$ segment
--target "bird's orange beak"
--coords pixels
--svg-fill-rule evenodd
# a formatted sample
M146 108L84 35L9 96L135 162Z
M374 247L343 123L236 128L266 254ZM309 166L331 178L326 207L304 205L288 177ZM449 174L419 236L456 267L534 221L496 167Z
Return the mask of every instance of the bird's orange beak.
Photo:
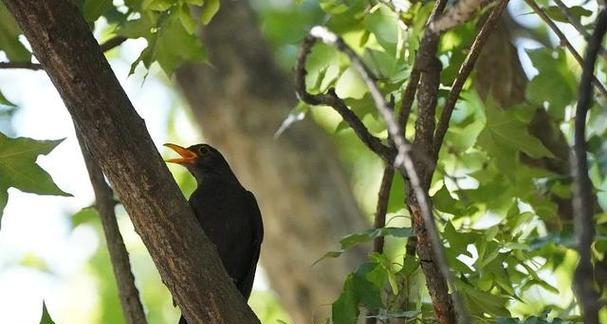
M198 157L196 153L176 144L169 143L165 143L164 146L168 147L178 153L181 157L182 158L166 159L165 161L170 163L185 164L193 164L197 157Z

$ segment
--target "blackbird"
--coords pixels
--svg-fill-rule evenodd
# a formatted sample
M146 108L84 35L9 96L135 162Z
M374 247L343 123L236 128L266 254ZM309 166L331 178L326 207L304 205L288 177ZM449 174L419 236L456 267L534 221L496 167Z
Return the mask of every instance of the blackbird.
M189 199L189 203L208 238L214 243L224 267L245 300L248 300L252 287L263 237L263 225L260 211L254 195L243 187L238 180L225 159L218 150L206 144L198 144L185 148L178 145L168 143L164 145L179 153L180 158L165 160L168 162L177 163L185 167L196 179L197 187ZM187 323L182 315L179 324Z

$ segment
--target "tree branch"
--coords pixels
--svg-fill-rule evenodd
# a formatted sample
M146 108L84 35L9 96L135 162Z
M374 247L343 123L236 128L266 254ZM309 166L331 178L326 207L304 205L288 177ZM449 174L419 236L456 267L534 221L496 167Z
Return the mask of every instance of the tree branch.
M427 281L431 290L435 287L429 284L434 281L443 282L442 291L436 295L432 294L433 298L433 304L438 311L437 316L442 323L453 323L455 319L452 309L446 313L442 312L444 302L451 304L445 280L451 276L434 221L427 194L422 184L411 155L411 146L407 143L388 103L379 89L369 69L358 56L341 38L324 27L317 26L312 28L305 40L299 58L296 81L298 89L305 88L304 79L301 66L305 63L306 56L315 41L320 40L326 44L334 46L348 56L354 66L361 75L363 80L368 87L377 108L387 125L388 132L398 153L393 163L394 167L407 179L412 192L418 213L422 218L424 224L423 231L418 231L418 235L424 235L428 244L423 246L429 250L424 254L429 258L425 261L435 262L440 271L427 273ZM436 6L444 7L444 1L439 1ZM309 94L299 93L300 99ZM434 296L442 296L441 300L435 300ZM309 97L301 100L310 100L314 103L313 98Z
M489 36L494 29L497 23L508 3L508 0L500 0L482 26L475 38L471 46L465 59L460 67L458 74L454 82L447 98L437 127L435 133L433 142L434 148L434 158L436 162L438 155L448 128L451 116L460 94L467 79L473 69L477 59L481 52Z
M27 62L0 62L0 69L27 69L36 71L37 70L41 70L43 69L41 65L37 63Z
M403 128L403 137L406 138L406 129L411 110L415 97L420 77L420 73L414 65L407 84L404 91L401 99L401 103L398 120L398 124Z
M148 249L163 280L171 292L189 323L259 323L227 274L213 245L202 230L157 151L146 129L145 123L137 114L111 69L76 5L67 0L44 2L36 0L3 0L9 11L15 18L32 47L34 55L42 65L59 92L94 159L113 185L130 217L137 232Z
M573 46L567 39L563 33L544 11L544 10L537 5L534 0L524 0L531 8L548 26L557 36L562 44L566 47L573 56L576 61L583 67L584 65L584 60L581 56ZM592 82L602 96L607 98L607 91L598 79L593 75L591 77Z
M384 169L378 194L378 198L374 220L374 228L379 229L385 227L386 223L386 216L394 174L394 167L387 165ZM373 252L382 254L384 250L384 236L380 236L374 239L374 243ZM365 323L368 324L373 324L377 323L377 310L369 310Z
M320 94L316 95L308 93L306 89L305 76L307 73L305 66L306 59L317 39L309 35L303 40L296 64L295 71L295 84L298 97L304 102L311 105L324 105L332 107L354 131L361 141L373 152L389 163L393 158L393 152L391 148L381 143L379 138L371 134L359 118L350 110L342 99L338 97L333 88L329 89L326 94Z
M26 62L0 62L0 69L20 69L39 70L43 69L42 65L38 63ZM102 52L106 52L122 44L128 38L121 36L116 36L112 38L100 45Z
M567 19L572 26L588 41L590 40L591 36L581 24L579 20L571 13L570 8L565 5L561 0L554 0L560 10ZM605 59L607 59L607 52L602 45L599 50L599 54Z
M131 270L128 253L123 241L118 225L114 209L115 203L112 190L105 180L101 170L91 155L85 143L80 130L76 129L76 136L80 145L83 156L89 175L90 180L95 194L95 206L99 214L104 232L113 270L118 287L120 300L125 320L129 324L145 324L147 323L143 307L140 301L138 289L135 285L134 277Z
M578 252L580 256L580 260L574 276L576 292L586 323L598 323L599 296L594 288L595 284L592 260L592 245L595 236L594 213L593 186L588 175L587 147L585 135L586 121L587 114L593 101L592 83L594 74L595 65L602 41L607 31L607 12L604 8L598 15L595 29L587 47L579 89L579 97L576 110L573 154L574 152L573 170L575 182L574 202L575 220L574 224L576 235Z

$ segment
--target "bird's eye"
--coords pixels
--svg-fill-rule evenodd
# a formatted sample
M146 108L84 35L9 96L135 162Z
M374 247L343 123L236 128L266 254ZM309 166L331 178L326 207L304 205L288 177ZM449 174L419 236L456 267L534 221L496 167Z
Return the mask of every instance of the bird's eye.
M204 146L201 146L199 149L199 153L202 155L203 154L208 153L208 148Z

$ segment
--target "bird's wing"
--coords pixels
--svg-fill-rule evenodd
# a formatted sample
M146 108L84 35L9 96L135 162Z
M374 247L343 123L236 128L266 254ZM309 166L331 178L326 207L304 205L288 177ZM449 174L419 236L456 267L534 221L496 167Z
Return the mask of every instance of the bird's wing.
M252 220L251 218L252 229L254 232L252 245L253 249L252 257L250 261L250 267L246 275L240 283L238 288L247 300L251 292L256 270L256 268L259 258L264 233L263 228L263 222L257 202L254 196L251 192L247 191L248 200L247 203L247 210L251 211Z

